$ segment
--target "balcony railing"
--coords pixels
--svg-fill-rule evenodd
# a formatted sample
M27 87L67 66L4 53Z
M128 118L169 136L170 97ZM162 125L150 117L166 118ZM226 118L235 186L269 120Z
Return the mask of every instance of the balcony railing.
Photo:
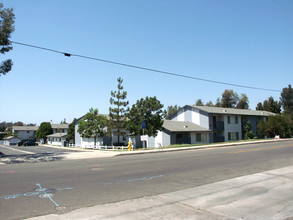
M224 122L222 121L216 121L218 122L214 122L213 125L213 130L218 131L224 131Z

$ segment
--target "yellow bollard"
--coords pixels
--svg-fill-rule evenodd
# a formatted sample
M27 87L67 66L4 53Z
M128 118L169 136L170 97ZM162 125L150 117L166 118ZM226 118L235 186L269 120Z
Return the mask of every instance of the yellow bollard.
M131 151L131 142L128 142L128 151Z

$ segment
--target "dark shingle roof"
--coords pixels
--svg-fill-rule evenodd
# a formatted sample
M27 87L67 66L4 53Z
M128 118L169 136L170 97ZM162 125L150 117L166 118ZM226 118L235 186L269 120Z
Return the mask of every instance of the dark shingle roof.
M55 134L48 135L45 137L49 137L58 138L65 137L68 135L65 133L53 133Z
M209 113L220 114L240 115L260 116L272 116L277 114L271 112L259 110L240 109L230 108L214 107L202 106L190 106L195 108Z
M12 126L12 129L15 131L34 131L38 130L39 127L37 126Z
M51 124L52 129L68 129L68 126L70 125L66 124Z
M178 121L164 120L163 127L165 129L172 132L209 132L210 130L208 129L193 123L188 121Z

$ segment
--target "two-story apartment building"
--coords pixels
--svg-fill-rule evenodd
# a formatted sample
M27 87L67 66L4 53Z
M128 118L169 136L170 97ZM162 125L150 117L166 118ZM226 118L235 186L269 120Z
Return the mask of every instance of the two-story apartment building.
M84 116L82 116L75 121L75 145L77 146L86 147L90 147L94 146L95 142L94 137L87 138L80 136L82 135L78 133L78 129L80 120L84 118ZM107 134L102 137L97 137L96 140L96 146L102 146L107 145L105 146L110 146L118 142L118 136L110 133L109 131ZM127 135L121 136L120 137L120 143L126 146L129 140L130 136L126 134ZM109 119L109 115L107 114L101 114L104 116L108 119ZM139 141L139 137L137 137L137 144ZM105 128L106 133L107 132L107 128Z
M258 135L257 129L257 125L260 119L266 120L266 118L275 114L267 111L263 111L243 109L225 108L216 107L198 106L193 106L187 105L177 111L171 118L172 121L188 121L203 127L210 130L208 141L209 143L239 140L244 139L244 126L246 125L247 121L251 121L252 129L255 134Z
M58 133L67 133L68 127L70 125L66 124L51 124L51 126L53 130L53 134Z
M64 146L66 145L67 133L69 124L51 124L52 130L53 130L53 134L49 135L47 135L47 144L51 145L55 145Z
M252 129L256 136L258 134L257 129L257 125L260 120L266 120L268 117L276 114L266 111L262 111L242 109L196 106L186 105L171 116L171 120L164 120L163 126L163 130L158 132L156 137L152 137L144 136L142 141L146 141L146 146L149 148L153 148L177 144L197 144L221 142L240 140L244 138L244 127L248 121L251 121ZM77 131L78 129L79 120L77 120L75 126L75 143L80 146L93 145L95 139L91 138L82 138ZM97 145L112 145L114 137L110 137L106 135L97 139ZM138 146L142 146L139 138L135 137L136 141L135 141ZM127 142L130 136L127 136L124 141Z
M37 130L38 130L39 127L37 126L12 126L12 133L16 135L16 136L22 140L33 139L35 139L35 135Z

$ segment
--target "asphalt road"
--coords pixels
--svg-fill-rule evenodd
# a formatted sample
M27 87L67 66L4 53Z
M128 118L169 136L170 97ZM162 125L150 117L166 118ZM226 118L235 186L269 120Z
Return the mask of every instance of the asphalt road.
M55 148L43 146L42 145L36 146L18 146L16 145L12 146L0 145L0 152L1 152L5 155L10 156L14 155L33 154L43 154L47 153L58 154L68 152L72 152L72 150L69 150L65 148Z
M0 219L20 219L53 213L67 212L79 208L143 197L176 191L241 176L289 166L293 166L293 141L280 142L214 149L194 150L164 153L123 156L108 158L101 158L84 160L60 161L45 163L37 163L15 164L0 166Z
M83 151L84 150L80 150L76 151L71 149L58 147L48 147L43 145L35 146L12 146L0 145L0 164L3 163L8 164L29 162L33 163L38 162L49 162L53 161L62 160L66 154L67 153L74 153Z

